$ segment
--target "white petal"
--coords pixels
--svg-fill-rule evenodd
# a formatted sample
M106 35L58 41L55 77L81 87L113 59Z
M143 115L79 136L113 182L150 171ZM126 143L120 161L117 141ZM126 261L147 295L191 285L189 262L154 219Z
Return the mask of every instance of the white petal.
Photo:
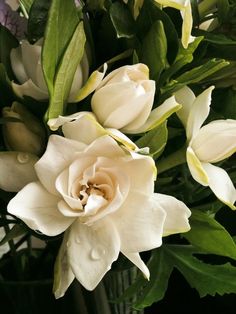
M93 142L90 144L86 150L86 154L87 154L91 156L101 156L111 158L125 157L126 155L124 151L117 143L114 139L107 135L98 138Z
M146 132L156 127L162 123L171 115L183 107L179 104L175 102L175 97L173 96L171 97L164 101L165 102L153 110L151 112L147 120L140 128L134 129L130 128L130 126L125 127L121 130L125 133L132 134L136 134Z
M202 165L207 174L209 178L209 186L218 199L219 199L228 206L232 209L236 209L236 205L235 207L234 204L236 200L236 191L234 186L231 180L226 171L219 167L212 165L208 163L202 163Z
M182 30L182 36L181 41L184 48L187 48L189 43L193 41L191 34L193 22L191 6L191 1L185 1L185 7L182 11L181 9L181 14L183 19Z
M75 218L69 218L62 215L57 208L57 204L60 198L47 192L42 185L38 182L32 182L26 186L9 202L8 207L8 212L16 216L25 222L30 228L34 230L38 230L43 233L49 236L54 236L59 234L66 230L70 226L74 219Z
M149 280L150 276L150 274L149 270L145 264L142 260L139 254L137 253L130 253L122 251L123 255L124 255L134 264L140 269L147 280Z
M177 102L182 105L182 107L178 112L177 110L177 115L185 127L186 128L189 115L193 104L196 98L194 94L190 88L186 86L185 86L176 92L174 94L175 97Z
M78 141L82 142L89 145L90 144L99 137L107 134L106 130L98 123L95 117L91 114L84 114L84 115L72 122L66 123L63 125L62 130L66 138L69 138Z
M138 148L136 144L129 139L131 138L128 137L120 131L116 129L110 128L106 128L107 133L118 142L123 145L127 148L131 150L138 150Z
M232 120L216 120L202 127L197 135L192 142L192 145L191 145L199 159L204 162L208 162L212 163L220 161L232 155L236 150L236 120Z
M0 188L6 191L13 192L17 192L23 188L27 184L38 179L34 168L35 163L38 161L38 157L34 155L26 153L16 152L0 152L0 169L1 173L0 178Z
M58 118L55 118L49 119L47 123L51 130L54 131L59 130L57 129L65 124L65 123L74 121L81 118L85 115L90 115L90 116L95 118L96 119L93 113L85 111L81 111L67 116L60 116L59 114Z
M21 85L17 84L16 85L13 81L12 83L12 86L13 90L18 97L23 98L24 95L29 96L36 99L37 100L47 100L49 96L48 97L48 93L38 87L33 83L31 79L30 79Z
M125 202L121 208L112 215L112 219L116 225L121 238L121 250L125 252L135 253L144 251L152 249L161 246L162 242L162 238L164 222L166 217L166 214L162 208L156 201L152 196L143 195L139 193L130 192Z
M155 192L154 197L155 198L157 203L161 206L166 213L166 217L164 225L163 236L167 236L171 234L186 232L190 230L190 227L188 219L190 217L191 213L191 212L187 206L181 201L180 201L174 197L168 195L156 193Z
M70 264L74 274L79 282L88 290L93 290L98 284L106 273L111 267L111 265L118 257L120 249L120 240L116 229L111 220L106 219L101 222L103 223L98 223L92 227L89 227L76 221L71 227L70 233L67 245L68 247L68 256Z
M188 147L186 157L188 166L192 176L197 182L204 186L208 186L209 182L208 176L202 165L202 164L195 154L191 147Z
M208 116L210 111L211 97L212 90L214 89L214 86L212 86L207 89L203 91L200 95L198 95L193 104L190 111L187 123L186 130L187 139L190 140L196 136L199 131L200 128Z
M55 135L50 135L46 151L39 161L35 165L36 172L40 180L47 190L54 194L58 194L55 187L55 182L56 178L72 161L75 157L75 153L84 150L86 146L85 144L68 139Z
M27 81L29 78L25 70L22 60L22 53L21 48L20 46L16 48L11 50L10 55L11 65L15 75L17 79L21 84Z
M67 231L64 235L62 243L58 254L56 260L54 267L54 278L53 291L56 299L57 299L63 296L75 277L72 271L68 260L67 251L67 246L69 231Z

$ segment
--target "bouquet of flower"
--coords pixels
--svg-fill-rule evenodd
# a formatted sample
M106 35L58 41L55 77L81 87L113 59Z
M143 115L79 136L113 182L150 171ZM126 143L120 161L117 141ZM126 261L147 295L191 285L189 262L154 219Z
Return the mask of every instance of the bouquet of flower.
M41 269L36 279L40 279L45 269L48 277L54 276L53 292L56 298L62 297L75 279L86 289L92 291L101 283L107 288L109 301L127 303L132 308L141 310L164 298L171 272L176 268L201 296L229 293L236 293L236 245L234 240L236 191L233 183L236 178L236 166L233 154L236 150L236 94L235 89L236 57L236 0L84 0L0 0L0 86L1 122L0 183L2 244L4 248L0 263L1 282L9 279L4 272L7 263L13 259L13 277L17 274L17 280L29 280L30 270ZM121 292L117 294L111 283L116 281L116 289L124 287L120 276L125 272L129 274L134 268L136 273ZM34 249L36 239L40 240L41 249ZM131 313L119 309L115 313Z

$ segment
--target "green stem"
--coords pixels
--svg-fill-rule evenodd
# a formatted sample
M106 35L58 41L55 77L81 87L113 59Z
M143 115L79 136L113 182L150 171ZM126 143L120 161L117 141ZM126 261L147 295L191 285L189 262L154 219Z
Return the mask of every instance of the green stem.
M203 0L203 1L199 3L198 7L200 18L202 18L207 15L207 14L211 12L211 11L215 6L217 2L217 0Z
M174 167L182 164L186 162L186 146L183 146L182 148L176 151L165 158L161 159L157 164L157 170L158 174L159 174L170 169Z

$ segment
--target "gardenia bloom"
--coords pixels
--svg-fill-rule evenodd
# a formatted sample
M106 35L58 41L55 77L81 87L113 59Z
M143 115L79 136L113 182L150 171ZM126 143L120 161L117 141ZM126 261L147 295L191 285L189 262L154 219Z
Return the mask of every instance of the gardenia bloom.
M160 106L152 110L155 92L155 82L149 79L149 68L144 64L139 63L139 64L124 66L117 69L108 74L101 82L96 89L92 97L91 102L92 109L98 120L101 125L106 128L112 128L121 130L124 133L135 134L145 132L163 122L167 117L180 108L180 104L177 104L174 97L169 98Z
M236 207L233 205L236 200L236 190L231 180L226 171L219 167L211 164L224 160L233 154L236 150L236 120L229 119L225 120L215 120L203 126L202 125L208 116L210 110L211 94L214 87L210 87L197 97L194 94L188 87L185 87L175 93L176 100L181 103L183 107L177 114L180 119L186 128L186 132L188 145L186 157L189 169L193 177L196 181L204 186L209 186L218 199L233 209L236 209Z
M49 98L48 91L43 74L41 62L42 41L41 39L32 45L26 40L22 40L20 44L16 49L12 49L10 57L11 59L11 65L16 77L21 85L12 82L13 89L18 96L22 98L24 94L25 95L30 96L38 100L45 100ZM75 98L76 98L79 90L84 84L87 81L89 68L86 54L84 54L81 62L77 68L75 73L74 78L68 100L70 102L76 102Z
M0 24L6 27L13 35L19 39L25 38L25 34L27 29L27 20L23 17L17 12L13 10L12 9L9 4L8 1L2 0L0 0Z
M184 48L187 48L189 43L193 42L194 37L191 36L192 27L193 23L192 16L191 4L191 0L154 0L158 3L164 6L166 6L174 8L178 10L180 10L181 15L183 19L182 30L182 37L181 41Z
M107 135L100 136L89 144L86 144L80 140L80 130L76 126L77 120L74 120L72 129L67 125L66 138L51 134L45 154L35 165L38 181L27 184L8 204L8 211L20 218L31 228L50 236L55 236L65 231L64 239L56 262L54 289L56 297L61 297L75 277L79 280L84 287L90 290L94 289L111 266L118 257L120 251L138 267L148 279L149 270L139 256L139 252L149 250L160 246L162 242L162 236L190 230L188 219L190 212L185 204L170 196L159 194L154 194L154 183L156 171L155 164L151 157L138 154L123 148L112 138Z

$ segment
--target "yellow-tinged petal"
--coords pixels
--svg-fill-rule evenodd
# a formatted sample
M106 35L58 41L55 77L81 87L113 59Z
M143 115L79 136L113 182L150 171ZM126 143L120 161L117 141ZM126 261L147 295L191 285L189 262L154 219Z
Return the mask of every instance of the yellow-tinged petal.
M85 98L97 88L101 82L102 81L107 69L107 65L106 62L103 66L103 67L102 71L97 70L93 72L92 73L88 79L85 85L79 90L78 94L74 97L76 103L84 99Z
M206 172L209 179L209 186L218 199L228 206L235 211L236 207L234 204L236 200L236 190L229 176L225 170L209 163L202 163L202 167L203 167L205 172Z
M158 107L152 110L147 120L144 125L143 125L139 128L132 130L131 130L124 128L122 130L124 133L133 134L143 133L148 131L156 127L161 124L171 115L175 112L181 109L181 105L177 103L174 96L172 96L166 100Z
M208 186L209 185L209 181L208 176L202 165L202 164L195 154L191 147L189 146L187 149L186 157L188 166L192 176L197 182L204 186Z

